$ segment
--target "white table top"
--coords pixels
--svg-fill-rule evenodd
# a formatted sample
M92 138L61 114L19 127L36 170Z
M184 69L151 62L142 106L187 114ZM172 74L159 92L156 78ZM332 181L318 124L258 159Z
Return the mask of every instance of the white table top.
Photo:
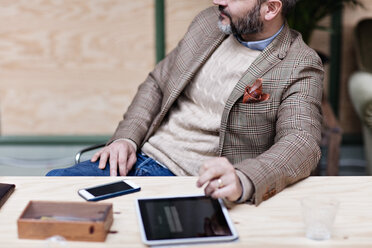
M200 247L319 247L372 247L372 177L311 177L292 186L256 207L252 205L244 204L232 206L229 213L239 234L239 240L232 243L212 244L204 245ZM17 232L17 219L30 200L65 201L85 201L76 194L78 189L118 180L118 178L100 177L67 177L63 178L43 177L0 177L0 183L16 183L16 190L0 210L0 248L47 247L46 240L34 240L18 239ZM114 222L111 229L119 233L108 235L105 243L95 242L79 242L67 241L68 247L145 247L141 241L135 208L134 199L142 197L180 195L200 194L204 191L195 187L196 177L152 177L148 178L134 177L130 179L142 187L141 191L136 193L105 200L102 202L113 202L114 212L121 212L114 214ZM325 241L316 241L310 240L305 237L301 211L300 200L306 197L318 195L327 196L340 200L340 207L336 219L332 239Z

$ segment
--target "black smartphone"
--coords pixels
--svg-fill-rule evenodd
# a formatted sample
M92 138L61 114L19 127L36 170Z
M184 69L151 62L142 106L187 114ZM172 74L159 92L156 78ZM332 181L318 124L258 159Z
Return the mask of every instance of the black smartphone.
M88 201L97 201L122 195L139 191L140 187L134 183L128 180L122 180L120 181L114 182L87 188L81 189L78 192L81 197Z

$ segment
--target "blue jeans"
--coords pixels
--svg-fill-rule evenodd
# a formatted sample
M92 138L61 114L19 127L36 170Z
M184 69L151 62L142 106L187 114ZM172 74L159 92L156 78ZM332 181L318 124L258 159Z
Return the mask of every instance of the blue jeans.
M67 168L53 170L47 173L46 176L110 176L110 166L108 161L104 170L98 169L99 161L92 162L88 160ZM170 170L157 163L155 160L141 153L137 153L137 160L130 171L129 171L127 176L175 176Z

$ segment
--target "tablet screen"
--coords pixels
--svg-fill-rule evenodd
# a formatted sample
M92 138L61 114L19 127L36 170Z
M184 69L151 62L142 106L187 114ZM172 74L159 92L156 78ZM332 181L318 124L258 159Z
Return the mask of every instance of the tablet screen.
M196 238L207 237L232 236L232 233L226 219L219 201L218 200L203 196L197 196L193 197L166 198L152 199L138 199L138 205L141 215L146 238L149 241L155 240Z

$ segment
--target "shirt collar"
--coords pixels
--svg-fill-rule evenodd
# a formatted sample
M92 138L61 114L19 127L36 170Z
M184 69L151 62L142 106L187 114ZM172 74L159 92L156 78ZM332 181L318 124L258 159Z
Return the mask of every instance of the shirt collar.
M241 40L241 38L237 36L234 37L243 45L253 50L263 51L276 37L282 30L284 26L283 24L282 26L277 33L270 37L264 40L256 41L248 41L248 42Z

